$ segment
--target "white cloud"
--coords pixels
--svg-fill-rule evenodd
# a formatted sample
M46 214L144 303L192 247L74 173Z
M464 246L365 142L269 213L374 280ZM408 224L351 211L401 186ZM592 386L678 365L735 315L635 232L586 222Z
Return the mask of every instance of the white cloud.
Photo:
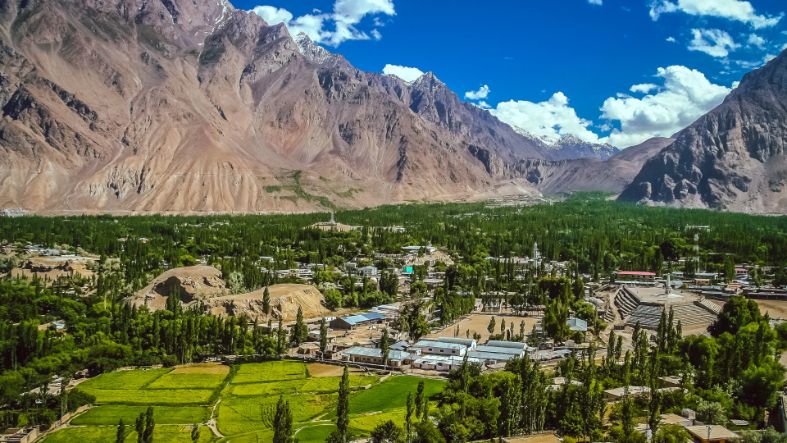
M730 52L735 50L740 47L727 32L717 29L692 29L693 38L689 45L688 49L692 51L697 51L705 53L713 57L720 58L726 58Z
M293 14L284 8L279 8L272 6L264 5L262 6L257 6L251 10L262 18L270 25L275 25L281 23L288 24L293 18Z
M397 77L407 82L412 83L424 74L424 72L417 68L413 67L402 66L398 65L386 64L383 69L383 73L387 75L392 75Z
M674 36L670 36L666 38L666 41L670 43L677 43L677 41Z
M783 15L775 16L769 16L756 13L755 9L750 2L741 0L652 0L650 7L650 15L653 20L658 20L661 14L680 12L695 16L705 16L721 18L748 24L757 29L771 27L779 23Z
M603 4L603 0L588 0L588 3L592 5L602 6Z
M491 91L490 87L484 83L478 90L474 91L469 91L465 92L464 97L469 100L482 100L487 99Z
M748 36L747 43L750 46L761 48L765 47L766 41L766 40L758 35L753 33Z
M630 87L630 92L635 93L641 93L646 94L658 88L658 85L651 83L646 83L642 84L636 84Z
M393 0L335 0L332 13L326 13L316 10L311 14L296 17L288 10L265 5L256 7L251 10L258 14L270 24L285 23L292 34L304 33L310 37L314 42L327 44L335 47L348 40L379 40L382 36L378 28L374 28L367 32L357 27L368 16L375 16L384 15L391 16L396 15ZM379 26L380 21L374 21L374 26Z
M589 129L592 123L579 117L574 109L570 106L568 97L561 92L556 92L546 101L536 103L525 100L501 102L490 112L502 121L517 129L552 142L556 141L563 135L572 135L589 142L599 142L599 136Z
M601 108L603 119L619 123L619 128L612 131L607 141L616 146L622 147L631 146L656 136L669 136L683 129L721 103L731 89L727 87L714 84L708 80L702 72L682 66L672 66L658 69L656 77L661 78L665 84L657 91L640 98L627 97L623 98L607 98Z

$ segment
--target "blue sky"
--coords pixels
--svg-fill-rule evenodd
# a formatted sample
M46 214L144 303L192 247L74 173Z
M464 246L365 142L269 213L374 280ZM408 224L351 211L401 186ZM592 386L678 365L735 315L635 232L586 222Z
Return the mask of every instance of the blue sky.
M549 140L571 133L589 141L610 142L623 148L656 135L669 136L718 104L741 76L780 52L787 42L787 4L780 0L483 0L233 0L233 4L240 9L255 9L267 22L286 22L292 33L304 31L328 49L343 55L359 69L381 73L387 64L433 72L461 96L471 92L466 99L486 108L513 126ZM386 71L405 77L415 71L390 68Z

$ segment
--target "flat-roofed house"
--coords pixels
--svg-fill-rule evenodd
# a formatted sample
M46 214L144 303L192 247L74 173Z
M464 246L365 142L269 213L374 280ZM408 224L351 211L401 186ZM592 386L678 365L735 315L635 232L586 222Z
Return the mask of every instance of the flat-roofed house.
M437 339L422 339L417 342L409 348L419 350L422 355L435 355L456 356L463 357L469 348L464 344L444 341Z
M685 428L691 436L692 440L696 443L721 443L736 442L740 440L740 436L726 428L719 425L699 425L695 426L689 426Z
M441 355L422 355L422 356L415 358L412 363L412 367L417 369L443 371L445 372L460 368L464 361L464 357ZM484 361L477 359L468 357L467 360L469 364L476 364L481 365Z
M355 346L341 352L342 360L351 362L366 363L379 365L383 365L383 357L382 350L378 348L371 348ZM388 366L399 367L410 362L412 360L410 353L405 351L389 350L388 355Z

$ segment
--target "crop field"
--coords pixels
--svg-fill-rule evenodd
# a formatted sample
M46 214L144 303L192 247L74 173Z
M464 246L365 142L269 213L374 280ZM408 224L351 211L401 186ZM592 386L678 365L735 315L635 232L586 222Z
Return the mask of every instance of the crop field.
M46 443L72 443L77 442L81 443L92 442L111 442L115 441L116 433L116 426L86 426L84 427L71 427L60 430L47 436L44 441ZM157 443L191 443L191 426L169 425L156 425L153 436L153 441ZM213 441L213 436L209 429L204 426L200 426L200 443L207 443ZM126 442L133 442L137 441L137 434L133 429L133 423L126 427Z
M103 405L94 407L73 419L71 423L74 425L116 425L120 419L123 419L124 423L132 425L139 414L145 412L148 406L108 405ZM158 405L154 407L154 419L157 424L175 424L198 423L204 422L208 419L209 413L208 409L203 406L162 406Z
M315 366L293 361L275 361L260 363L240 364L231 371L229 367L220 364L186 366L164 369L121 371L104 374L80 384L78 389L96 396L96 405L73 419L68 426L48 435L44 441L48 443L73 442L87 443L113 441L119 419L127 423L127 441L137 441L133 426L137 416L149 406L153 407L156 425L154 442L189 442L193 424L201 425L201 442L220 441L238 443L272 440L272 424L279 395L290 403L297 440L302 443L323 442L334 429L340 377L325 365ZM443 389L445 381L407 376L384 376L355 372L350 375L351 394L350 399L350 426L355 437L367 436L378 424L391 420L401 425L404 421L407 393L415 394L418 383L424 380L426 396L433 397ZM216 435L205 425L212 416L215 420L217 429L221 436ZM310 368L316 369L313 377Z

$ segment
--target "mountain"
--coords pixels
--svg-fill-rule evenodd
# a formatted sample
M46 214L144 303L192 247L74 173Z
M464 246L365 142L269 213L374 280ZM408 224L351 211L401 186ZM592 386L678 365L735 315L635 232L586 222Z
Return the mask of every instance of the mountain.
M540 146L546 157L554 161L558 161L580 159L586 159L607 160L621 152L621 150L609 144L593 143L585 141L573 135L564 135L555 140L540 138L523 131L517 131L524 136L532 140L534 144Z
M639 173L621 195L621 200L661 205L763 213L786 213L787 207L787 50L763 67L744 76L738 87L716 108L676 135L674 143L646 162Z
M619 151L604 160L597 158L577 158L557 161L532 159L521 161L517 168L527 181L543 193L548 195L587 191L593 191L619 193L629 185L645 163L649 159L674 142L669 138L652 138L639 145L627 148Z
M518 133L486 111L462 101L433 74L427 74L411 84L391 76L363 72L303 36L292 37L284 25L269 26L255 14L235 9L224 0L0 0L0 185L0 207L22 208L37 212L208 212L303 211L336 207L361 207L391 202L485 198L511 193L532 197L540 194L519 173L516 166L524 159L556 160L555 152Z

